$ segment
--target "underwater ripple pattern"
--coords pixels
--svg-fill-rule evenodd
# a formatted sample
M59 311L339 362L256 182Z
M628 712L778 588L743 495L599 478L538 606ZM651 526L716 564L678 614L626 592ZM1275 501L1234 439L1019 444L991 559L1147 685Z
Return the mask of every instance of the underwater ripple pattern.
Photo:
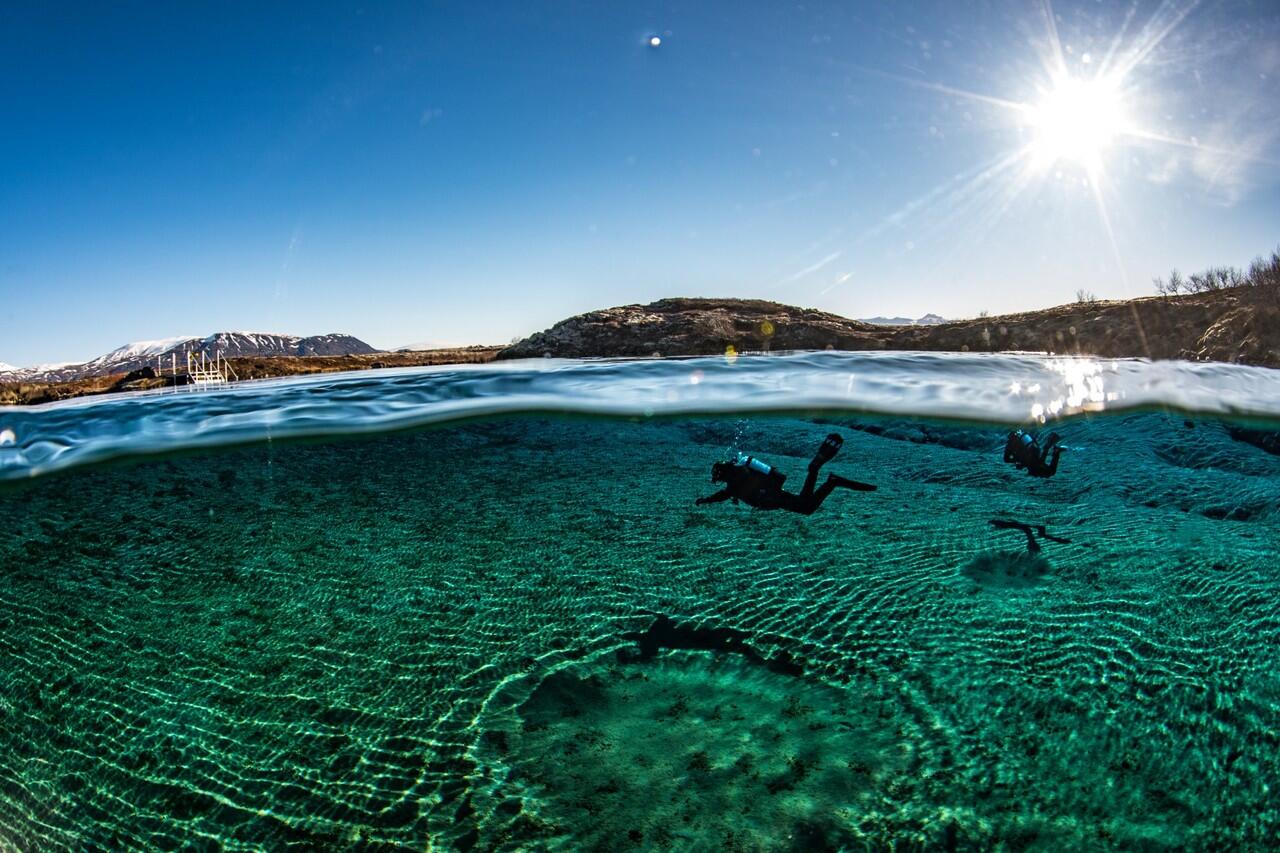
M258 447L43 478L0 493L10 533L1 539L0 845L23 848L224 846L229 849L457 845L488 850L663 843L725 846L706 811L751 807L759 835L736 837L740 845L916 843L1141 848L1265 845L1280 827L1269 786L1278 776L1280 459L1230 438L1219 423L1146 415L1072 422L1060 428L1071 450L1057 479L1032 482L997 464L1002 431L849 417L643 421L512 419L341 443ZM880 484L876 494L837 494L812 518L691 504L708 491L707 465L735 447L779 463L797 485L813 447L833 427L847 439L831 470ZM767 673L744 658L686 651L623 666L615 653L657 613L687 624L741 631L761 656L783 654L803 665L802 677ZM1046 544L1044 574L1026 570L1021 537L986 525L996 514L1046 523L1071 544ZM595 812L618 782L685 798L609 816L607 837ZM618 746L620 736L650 737L672 731L692 752L666 761ZM871 753L837 766L805 756L847 749L838 721ZM776 747L744 747L740 734L777 738Z

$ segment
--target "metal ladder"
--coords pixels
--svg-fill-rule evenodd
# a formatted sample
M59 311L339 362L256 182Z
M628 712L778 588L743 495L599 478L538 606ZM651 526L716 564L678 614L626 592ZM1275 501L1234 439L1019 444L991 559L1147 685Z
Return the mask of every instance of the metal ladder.
M190 378L188 385L192 391L208 388L214 386L223 386L232 381L238 381L238 376L228 361L221 357L220 352L215 351L214 357L210 359L203 350L197 354L187 351L187 372Z

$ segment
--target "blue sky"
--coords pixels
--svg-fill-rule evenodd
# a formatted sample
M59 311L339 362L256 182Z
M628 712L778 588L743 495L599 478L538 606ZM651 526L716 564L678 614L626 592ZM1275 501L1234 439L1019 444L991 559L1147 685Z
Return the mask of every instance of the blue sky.
M584 310L677 295L762 297L857 316L935 312L951 317L1036 308L1073 300L1078 288L1111 298L1151 294L1151 276L1223 263L1240 265L1280 244L1280 9L1273 3L1082 3L1025 3L607 3L5 4L0 16L0 361L16 364L87 359L127 341L226 330L350 333L384 348L417 341L504 342ZM1099 80L1104 70L1122 95L1125 125L1091 159L1047 156L1038 106L1057 88L1053 75Z

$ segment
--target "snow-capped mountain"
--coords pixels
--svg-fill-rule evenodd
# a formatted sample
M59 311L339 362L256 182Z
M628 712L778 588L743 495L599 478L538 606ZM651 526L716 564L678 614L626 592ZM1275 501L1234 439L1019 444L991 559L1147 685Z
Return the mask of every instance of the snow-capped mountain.
M88 362L41 365L29 368L14 368L9 365L0 365L0 381L62 381L129 372L148 366L177 364L180 369L185 367L186 353L204 353L208 358L220 354L223 358L363 354L377 352L374 348L352 336L340 334L329 334L305 337L268 333L246 332L219 332L203 338L185 336L130 343Z
M917 319L913 319L906 317L886 317L880 316L869 318L860 318L861 322L879 325L939 325L948 322L945 318L933 313L928 313Z
M40 376L48 372L55 372L72 364L68 362L62 363L47 363L23 368L6 364L0 365L0 382L22 382Z
M304 337L268 333L245 332L220 332L202 339L193 350L200 350L211 356L218 351L225 357L248 357L337 355L368 354L378 351L363 341L348 335L332 334Z
M188 336L180 336L149 341L143 341L127 344L88 362L81 364L68 364L45 367L45 373L68 371L76 374L73 378L102 375L136 369L134 366L120 367L135 364L139 367L144 363L155 364L155 357L181 347L194 339Z

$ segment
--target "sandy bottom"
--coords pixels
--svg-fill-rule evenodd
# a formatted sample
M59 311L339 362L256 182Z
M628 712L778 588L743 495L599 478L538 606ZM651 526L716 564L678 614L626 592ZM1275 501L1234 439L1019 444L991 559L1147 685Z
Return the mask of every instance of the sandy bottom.
M517 419L339 443L261 447L79 472L0 493L0 848L461 849L858 849L898 843L934 849L1260 849L1280 834L1280 536L1280 458L1216 424L1148 414L1062 426L1067 451L1058 478L1034 481L1000 464L1002 431L922 422L790 417L650 422ZM820 438L836 429L847 441L829 470L880 485L875 493L837 492L812 518L692 502L712 491L708 466L738 448L780 466L795 489ZM992 517L1045 525L1057 538L1030 555L1022 532L992 528Z

